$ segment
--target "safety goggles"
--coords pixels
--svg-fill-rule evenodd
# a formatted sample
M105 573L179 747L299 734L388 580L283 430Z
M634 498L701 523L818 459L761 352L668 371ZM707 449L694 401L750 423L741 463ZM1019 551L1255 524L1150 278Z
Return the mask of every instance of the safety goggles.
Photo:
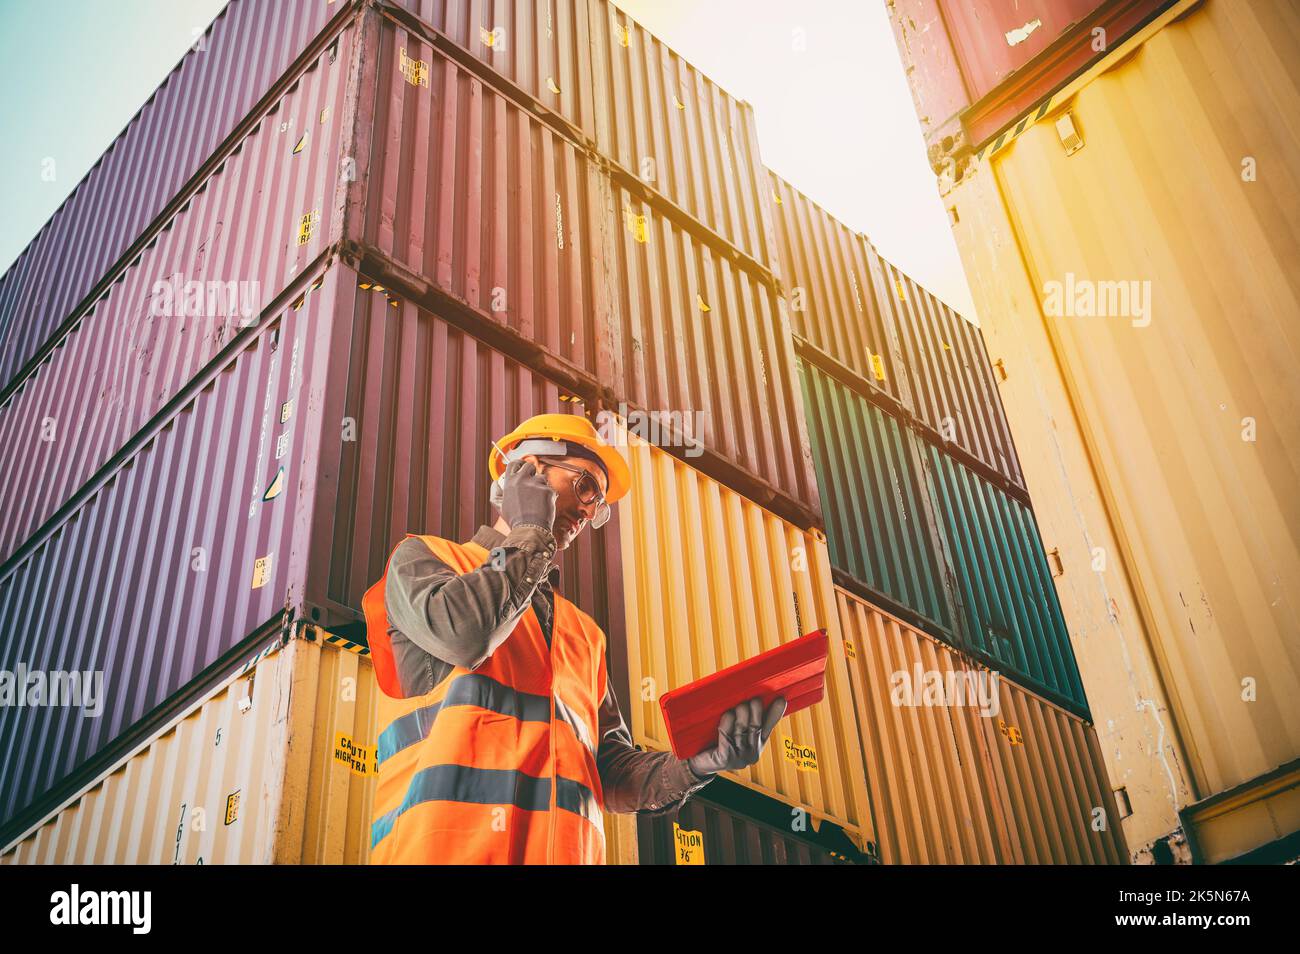
M610 507L603 493L600 489L599 483L592 473L584 469L539 458L539 463L544 467L555 467L581 475L573 483L573 488L576 498L585 506L595 506L594 514L590 521L592 528L598 529L608 522L610 515Z

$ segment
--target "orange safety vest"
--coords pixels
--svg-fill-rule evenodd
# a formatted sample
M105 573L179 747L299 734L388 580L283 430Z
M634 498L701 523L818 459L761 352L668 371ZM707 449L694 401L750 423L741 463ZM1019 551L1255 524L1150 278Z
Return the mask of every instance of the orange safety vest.
M457 666L428 694L401 699L384 601L386 574L363 597L368 639L378 686L378 789L373 810L371 864L604 864L603 796L595 759L598 742L598 709L606 691L605 636L593 619L557 593L550 647L530 605L506 641L475 671ZM460 544L432 536L409 534L422 540L437 557L463 575L486 563L488 551L475 543Z

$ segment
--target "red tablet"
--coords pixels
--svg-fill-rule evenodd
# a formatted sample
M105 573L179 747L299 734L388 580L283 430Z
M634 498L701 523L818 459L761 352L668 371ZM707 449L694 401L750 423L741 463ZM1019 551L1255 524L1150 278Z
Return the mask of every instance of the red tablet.
M815 704L823 697L828 646L827 632L822 628L745 661L663 694L659 699L674 754L679 758L689 758L716 744L719 719L726 711L755 696L761 697L765 709L779 695L787 699L786 716Z

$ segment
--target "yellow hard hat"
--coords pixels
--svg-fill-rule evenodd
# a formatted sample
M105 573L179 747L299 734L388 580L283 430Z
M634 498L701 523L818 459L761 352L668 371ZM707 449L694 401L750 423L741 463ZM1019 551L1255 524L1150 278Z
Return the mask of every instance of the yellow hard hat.
M603 441L590 421L579 415L557 413L538 415L528 419L496 443L498 447L491 450L489 458L489 474L495 481L504 473L505 462L502 456L523 440L544 439L576 443L595 453L603 463L608 474L609 482L605 498L608 503L613 503L625 495L631 487L630 469L619 452Z

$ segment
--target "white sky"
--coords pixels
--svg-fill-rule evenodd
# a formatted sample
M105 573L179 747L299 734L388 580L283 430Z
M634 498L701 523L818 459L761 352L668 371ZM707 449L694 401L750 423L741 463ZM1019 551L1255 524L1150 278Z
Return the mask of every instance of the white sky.
M884 255L968 319L976 316L949 225L926 158L923 138L882 0L613 0L621 8L730 93L754 105L763 162L856 231L867 234ZM803 30L803 51L795 48L795 30Z

